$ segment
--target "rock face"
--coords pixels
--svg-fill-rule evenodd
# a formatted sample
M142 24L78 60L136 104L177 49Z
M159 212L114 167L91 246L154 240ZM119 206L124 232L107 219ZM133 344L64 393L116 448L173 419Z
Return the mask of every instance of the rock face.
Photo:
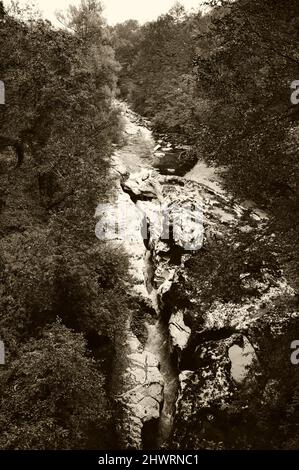
M159 419L163 398L164 381L159 369L160 365L157 357L152 353L144 348L132 331L129 321L124 327L124 341L123 348L126 359L124 368L120 382L122 383L121 392L117 398L122 407L122 419L121 430L123 447L142 449L142 428L146 422ZM118 189L115 202L110 205L99 205L96 215L99 219L96 230L97 237L101 240L104 236L117 246L121 246L125 249L129 256L131 266L130 270L134 280L133 296L142 299L146 302L150 301L150 296L145 281L145 266L146 250L141 231L142 221L142 214L136 205L131 200L118 184ZM121 168L121 162L115 168Z
M159 370L159 363L157 357L150 352L144 350L142 346L135 336L127 332L127 344L128 350L126 355L128 362L127 367L123 376L123 380L126 385L127 390L120 395L119 399L122 404L123 417L122 422L122 442L125 447L142 448L142 430L145 423L154 420L159 420L160 414L161 404L163 400L163 391L164 385L163 378Z
M120 233L115 234L115 213L99 206L97 214L101 221L98 237L102 235L103 223L114 243L123 245L131 260L131 272L135 279L134 294L150 305L154 313L151 323L147 323L148 338L143 345L134 335L129 320L124 332L125 344L124 348L125 362L121 380L124 385L118 398L123 410L122 433L124 447L143 448L142 434L146 423L158 422L156 440L151 443L158 447L168 442L169 448L188 449L220 449L233 447L242 430L234 426L231 404L237 400L244 383L254 390L255 374L268 376L263 367L261 352L266 341L268 348L299 324L299 313L292 311L281 314L274 308L276 302L296 295L281 274L275 279L265 271L258 282L246 268L239 277L244 288L255 293L236 302L216 300L200 314L200 323L192 320L198 314L199 298L190 298L189 307L181 301L180 292L188 276L186 266L196 255L212 250L216 243L231 239L232 233L249 234L259 230L265 222L264 214L253 211L249 213L223 192L219 192L214 184L205 184L179 176L162 175L148 164L162 146L156 146L147 128L144 133L138 122L134 124L129 114L128 144L117 152L113 164L113 170L118 182L114 207L120 207L118 215ZM274 379L264 380L263 403L274 400L277 384ZM246 421L246 405L237 415ZM139 157L147 156L146 166ZM149 149L149 153L144 155L144 148ZM246 224L242 223L246 212ZM163 147L164 153L169 151Z
M171 315L169 322L169 330L170 336L172 340L172 347L174 350L177 349L179 350L178 354L186 348L188 344L191 334L191 328L186 325L184 321L184 314L182 310L179 310Z
M153 325L148 326L150 333L145 344L141 343L132 330L131 324L132 318L128 319L123 331L123 359L118 380L119 395L115 397L121 409L120 430L122 447L139 449L143 447L142 436L143 428L148 423L159 420L165 395L164 390L164 379L161 372L161 351L165 342L164 337L158 329L158 322L157 315L158 309L155 291L152 285L150 252L146 246L146 226L143 209L123 188L121 184L129 178L130 174L136 171L140 174L141 184L137 180L133 191L143 199L150 199L156 195L155 189L150 183L146 186L149 170L144 169L147 163L143 159L150 161L151 149L154 145L151 132L140 124L140 119L133 113L124 107L123 111L125 131L128 136L126 142L122 148L116 151L111 163L111 173L115 180L115 186L114 199L108 204L99 204L95 216L98 221L96 228L96 235L99 240L108 240L117 247L121 246L128 254L130 262L130 273L134 280L132 295L135 299L139 299L140 304L149 306L154 316Z
M163 316L164 301L177 277L177 273L184 270L184 264L194 253L201 249L204 241L204 224L207 228L207 237L221 237L218 225L222 225L223 233L236 223L243 210L207 188L179 177L163 176L152 170L143 170L131 174L123 180L122 185L124 192L128 194L137 207L143 221L141 225L144 242L150 252L152 268L151 277L149 282L153 303ZM191 333L191 329L184 323L184 311L176 310L173 304L173 310L168 319L164 318L169 324L168 332L171 351L179 358L182 351L187 348ZM133 404L128 408L134 408L135 442L136 440L136 416L142 423L144 419L152 419L159 416L157 408L152 406L150 411L142 411L135 401L139 399L143 403L144 392L139 387L137 396L132 396ZM215 372L218 382L217 386L221 400L225 400L224 385L228 382L225 378L225 371L229 369L230 362L227 357L223 371L215 366ZM208 400L207 394L215 397L215 390L210 389L213 378L210 370L208 384L203 392L203 400ZM162 403L162 398L155 403L147 398L147 405ZM155 384L155 390L162 384L156 377ZM183 376L186 383L193 378L191 371L188 380ZM223 345L218 355L224 351ZM130 375L134 373L130 365ZM141 371L140 377L145 374Z
M151 282L161 314L168 323L170 352L177 362L180 387L178 396L172 433L169 443L170 448L227 448L228 444L225 439L230 418L231 405L238 395L240 387L249 379L252 370L259 370L263 374L262 368L259 364L259 335L264 338L269 328L273 330L272 342L278 336L280 327L290 324L290 315L269 317L269 312L278 298L294 296L294 292L283 278L274 279L265 272L261 281L255 281L249 271L239 275L245 288L256 291L256 295L239 303L215 302L202 316L200 334L185 322L188 314L172 296L172 288L185 273L185 263L201 250L209 250L213 242L229 238L232 233L252 233L257 222L263 224L262 216L252 211L245 225L241 221L246 209L235 204L231 198L218 193L209 187L181 177L161 175L154 171L133 173L124 181L123 188L143 214L147 227L145 243L150 251L153 269ZM165 230L165 213L169 225Z

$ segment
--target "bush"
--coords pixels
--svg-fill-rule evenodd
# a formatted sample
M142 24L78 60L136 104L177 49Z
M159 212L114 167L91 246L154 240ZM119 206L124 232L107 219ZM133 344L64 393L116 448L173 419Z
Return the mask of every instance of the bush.
M82 336L71 331L58 322L45 329L41 338L29 342L20 348L18 356L11 364L8 370L1 374L1 411L0 426L1 430L0 449L41 449L79 449L88 447L105 448L109 442L108 432L111 415L104 387L104 378L97 369L94 361L87 355L86 346Z

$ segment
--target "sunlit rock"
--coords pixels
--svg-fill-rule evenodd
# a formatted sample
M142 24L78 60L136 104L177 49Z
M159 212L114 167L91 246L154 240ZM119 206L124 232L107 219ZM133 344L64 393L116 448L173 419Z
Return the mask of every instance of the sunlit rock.
M189 339L191 335L191 329L185 325L183 311L180 310L175 313L171 315L169 322L169 329L171 340L173 350L174 349L178 349L179 351L183 351L187 346Z

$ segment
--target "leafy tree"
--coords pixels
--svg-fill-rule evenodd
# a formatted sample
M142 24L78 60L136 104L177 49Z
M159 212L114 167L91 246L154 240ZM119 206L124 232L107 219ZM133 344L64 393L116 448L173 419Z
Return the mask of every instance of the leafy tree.
M28 18L22 9L9 13L3 10L0 26L1 52L1 76L6 86L6 105L1 107L0 128L1 141L0 168L1 189L0 194L1 242L0 271L1 338L5 341L8 369L4 379L3 407L8 411L3 417L2 448L78 448L109 445L98 433L105 435L109 412L103 386L104 376L109 381L122 327L128 315L130 279L126 254L96 239L94 213L98 202L107 200L113 189L113 182L109 176L109 158L120 131L118 113L113 104L118 68L110 43L109 32L101 16L100 2L88 1L70 12L68 28L55 30L51 24L35 16ZM26 157L16 166L9 148L17 142L21 146ZM82 333L97 361L95 366L85 351L82 337L66 329ZM63 377L70 377L70 395L60 382ZM49 360L56 340L58 345L57 362ZM29 365L27 379L21 375L27 361ZM71 378L75 362L81 369ZM39 400L36 410L31 410L35 397ZM23 384L17 393L13 387L16 382ZM38 383L35 390L30 388L36 377ZM62 322L52 326L57 316ZM39 389L41 382L45 383L45 389ZM47 361L52 369L46 370ZM109 361L109 369L104 366Z
M197 26L205 21L200 14L188 16L183 6L178 3L166 14L161 16L155 21L150 22L137 29L137 24L131 20L114 28L116 55L123 67L120 79L120 87L123 93L132 103L136 110L142 114L151 118L155 127L160 130L166 130L173 133L186 134L191 138L194 131L193 121L191 117L197 113L197 103L194 102L192 94L195 84L192 74L192 63L194 52L194 45L192 38Z
M94 361L87 355L85 343L82 336L74 333L59 323L55 323L47 328L40 339L30 341L19 350L18 356L12 363L9 370L1 373L1 412L0 425L1 429L0 448L5 449L52 449L78 449L86 447L106 448L109 439L107 433L109 427L110 411L104 387L104 379L97 369Z
M134 78L134 61L139 49L142 36L141 28L136 20L128 20L123 23L115 25L111 30L113 45L117 61L121 64L121 69L118 76L118 85L121 97L131 100L133 96L135 87Z

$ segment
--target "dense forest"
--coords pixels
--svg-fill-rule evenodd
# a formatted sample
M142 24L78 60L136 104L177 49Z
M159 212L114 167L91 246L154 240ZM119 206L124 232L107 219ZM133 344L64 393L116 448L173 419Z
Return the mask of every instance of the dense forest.
M299 61L299 6L297 0L230 0L210 1L209 12L188 12L179 4L154 21L141 25L133 19L112 27L107 25L101 3L97 0L82 0L80 7L71 7L60 19L62 28L55 28L31 9L15 6L7 11L0 0L0 78L5 84L5 104L0 106L0 322L1 340L5 343L6 365L0 368L0 449L104 449L118 446L114 397L117 363L122 355L122 327L140 301L130 295L131 276L126 252L96 238L94 214L98 202L109 202L114 186L110 171L110 158L116 146L121 146L122 120L115 99L126 101L134 111L150 121L154 133L166 135L175 142L189 144L183 163L190 168L200 159L217 168L226 189L240 202L249 201L267 213L269 218L258 240L245 233L239 238L214 243L214 251L197 254L187 267L190 276L175 294L182 303L186 292L196 294L201 283L205 286L200 299L192 308L197 311L216 300L239 302L244 296L240 279L244 262L257 276L262 266L273 273L282 272L298 295L280 300L273 308L275 316L298 309L299 301L299 164L298 153L299 131L299 108L291 103L291 83L296 80ZM279 399L269 407L261 406L259 392L248 405L246 391L242 391L230 410L233 417L245 406L250 409L242 426L242 437L236 438L236 427L229 423L232 432L227 441L227 448L299 448L299 368L284 362L279 352L299 336L298 322L294 323L293 334L271 352L265 339L265 367L279 384Z
M117 138L119 122L112 104L118 68L98 2L92 2L70 10L65 29L54 30L49 22L33 17L31 12L19 10L8 13L1 7L1 77L6 87L6 105L0 107L1 137L1 197L1 337L5 345L7 370L1 369L1 449L81 448L97 446L109 447L111 417L106 368L117 347L117 323L126 316L128 279L126 255L96 240L94 213L98 201L107 199L111 184L108 173L108 157Z
M189 280L184 288L188 295L198 295L198 301L191 307L193 314L202 310L216 299L237 302L244 296L240 280L244 262L257 274L261 265L266 263L271 271L279 265L296 292L298 288L299 256L299 212L298 107L291 103L291 84L296 79L299 61L298 49L299 7L297 0L238 0L234 2L223 0L207 2L212 8L207 15L200 12L187 13L179 2L166 14L154 21L141 26L135 21L130 20L113 28L116 57L122 66L118 85L122 96L131 103L135 110L150 119L156 132L169 135L172 140L191 144L191 149L186 156L191 168L196 160L204 160L217 167L227 189L241 202L250 201L267 212L269 219L258 242L246 234L236 239L214 243L213 253L199 253L188 268ZM298 399L299 385L297 369L284 363L283 352L292 339L286 337L271 350L265 343L264 364L271 378L278 381L280 393L277 406L263 407L259 391L255 391L255 399L246 400L246 391L231 409L232 420L228 424L227 448L298 448ZM273 306L272 315L295 310L299 307L296 298L283 298ZM236 416L246 402L250 410L242 425ZM196 439L190 432L187 448ZM298 331L298 322L292 328L294 337ZM195 448L207 445L197 440ZM176 294L181 297L182 285ZM198 285L204 286L199 293Z

